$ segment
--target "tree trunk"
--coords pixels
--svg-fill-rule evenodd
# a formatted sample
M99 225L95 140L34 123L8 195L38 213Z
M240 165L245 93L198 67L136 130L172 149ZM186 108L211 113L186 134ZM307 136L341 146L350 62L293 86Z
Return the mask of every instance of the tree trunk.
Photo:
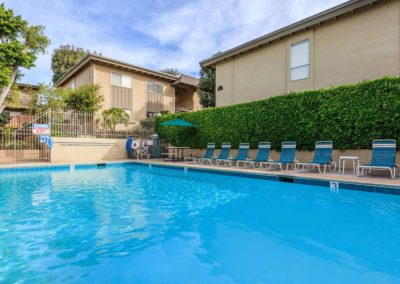
M5 107L4 105L3 105L6 98L11 88L14 83L18 69L18 68L16 65L13 69L10 79L10 81L11 81L9 85L2 89L1 88L0 97L0 114L2 113Z

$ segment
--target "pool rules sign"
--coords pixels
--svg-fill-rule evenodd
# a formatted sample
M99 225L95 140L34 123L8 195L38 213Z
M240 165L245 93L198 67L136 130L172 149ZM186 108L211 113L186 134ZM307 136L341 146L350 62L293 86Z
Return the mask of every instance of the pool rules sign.
M49 135L50 133L50 129L48 124L32 124L32 133L35 135Z

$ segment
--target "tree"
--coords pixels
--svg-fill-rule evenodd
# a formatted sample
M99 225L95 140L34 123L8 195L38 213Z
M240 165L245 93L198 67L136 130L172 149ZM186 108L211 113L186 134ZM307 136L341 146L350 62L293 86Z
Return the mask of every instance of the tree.
M19 68L24 68L29 69L33 67L38 55L45 52L50 41L44 34L44 27L39 25L37 26L29 26L28 22L23 20L21 16L15 16L13 10L7 9L4 4L0 4L0 88L0 114L4 109L4 101L9 93L11 88L19 74Z
M70 89L56 88L50 85L46 86L44 85L39 86L39 90L35 93L31 102L31 108L36 110L38 112L43 112L49 109L56 110L66 110L66 101L70 94L71 93Z
M78 111L95 113L101 108L104 98L99 94L100 86L95 84L86 84L88 85L83 85L74 90L69 88L66 92L69 92L66 99L65 104L66 104L65 108L69 110L73 110Z
M128 124L130 118L128 114L124 110L117 108L114 107L109 109L102 112L102 116L106 127L110 129L115 129L115 127L118 123L122 123L126 125Z
M159 71L165 73L170 74L175 76L179 76L181 74L178 70L177 68L166 68Z
M40 86L39 91L36 92L33 100L32 101L32 108L39 112L50 110L48 109L61 111L64 110L68 110L90 112L94 113L100 109L104 98L99 93L100 87L97 85L89 84L87 85L83 85L74 90L70 88L65 89L63 88L57 88L50 85L48 86Z
M88 50L84 50L83 48L77 48L72 45L62 45L57 48L53 50L51 61L51 68L53 72L53 76L52 78L53 84L57 82L67 71L77 63L84 57L89 54L98 54L95 50L92 52Z
M201 67L200 73L199 86L199 94L200 104L204 107L214 107L215 105L215 90L216 86L215 75L215 71L214 69Z

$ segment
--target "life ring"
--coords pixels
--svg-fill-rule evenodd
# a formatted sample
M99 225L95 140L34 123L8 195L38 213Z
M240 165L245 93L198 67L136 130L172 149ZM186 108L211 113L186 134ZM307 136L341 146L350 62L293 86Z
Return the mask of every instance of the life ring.
M132 149L136 150L137 149L139 148L139 144L138 141L133 141L131 145Z

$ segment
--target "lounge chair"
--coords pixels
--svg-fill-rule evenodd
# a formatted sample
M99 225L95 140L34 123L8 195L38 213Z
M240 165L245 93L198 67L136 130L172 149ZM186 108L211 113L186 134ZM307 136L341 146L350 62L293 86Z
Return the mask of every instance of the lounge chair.
M217 159L216 161L217 165L220 165L220 163L223 163L223 165L229 164L229 166L231 166L236 163L236 164L240 161L245 161L249 158L248 157L250 146L250 144L248 143L240 143L237 155L233 158L221 159Z
M323 165L323 172L326 173L326 169L328 165L329 167L334 164L334 171L336 168L336 163L332 161L333 142L331 141L317 141L315 144L315 148L313 161L309 162L298 163L297 166L302 167L302 171L304 171L305 167L315 169L313 168L317 167L319 171L319 173L322 173L321 168Z
M383 139L381 140L374 140L372 146L372 153L371 162L372 163L358 166L356 170L358 176L363 175L366 168L370 172L372 170L389 170L393 180L396 176L396 141L392 139Z
M241 165L240 164L240 162L242 162L244 166L249 165L253 166L253 168L256 168L256 165L259 165L260 163L269 161L270 155L271 142L259 142L257 155L256 155L255 159L252 160L240 161L237 162L237 166Z
M222 145L221 150L218 156L219 157L214 157L207 159L202 159L202 163L207 162L211 164L211 166L213 162L219 160L225 160L231 157L230 156L231 143L227 142L223 142Z
M265 165L266 169L271 169L275 167L279 167L282 171L283 170L283 166L286 165L286 170L288 170L290 164L294 169L296 161L295 157L296 151L296 142L292 141L286 141L282 143L282 147L280 157L281 158L277 161L271 161L261 162L260 165L260 169L264 167Z
M185 157L185 162L193 161L196 165L198 163L200 164L202 163L204 159L209 159L213 158L214 153L215 149L215 143L207 143L207 149L204 154L203 157L195 158L197 157Z

